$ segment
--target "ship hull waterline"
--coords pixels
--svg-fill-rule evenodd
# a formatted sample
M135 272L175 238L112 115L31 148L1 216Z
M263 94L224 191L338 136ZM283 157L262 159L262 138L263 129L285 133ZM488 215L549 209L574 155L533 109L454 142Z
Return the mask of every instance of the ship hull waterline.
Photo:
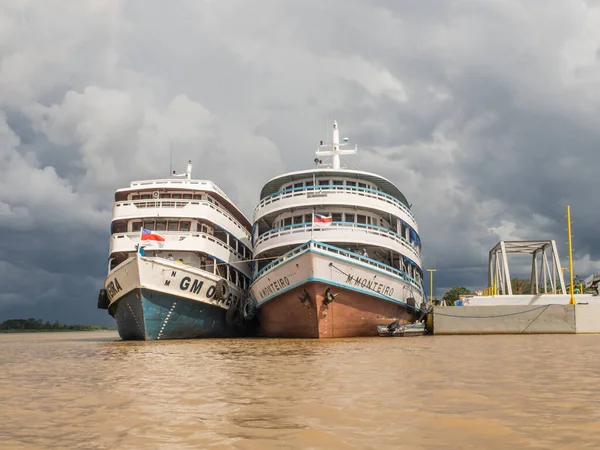
M226 319L226 310L220 307L187 299L182 297L142 288L136 288L119 299L114 306L114 314L119 335L124 340L164 340L206 338L233 337L239 335L239 331L228 325Z
M117 330L122 340L156 340L235 337L242 336L243 330L227 320L227 310L241 300L243 293L237 289L231 289L227 297L220 300L215 299L215 286L220 277L196 268L177 264L157 258L148 258L134 257L117 267L105 280L105 289L110 302L107 308L116 321Z
M309 281L272 299L259 309L259 321L263 335L267 337L294 338L340 338L378 336L377 326L387 325L396 320L402 325L415 322L415 313L410 308L381 299L368 294L333 286L323 282ZM328 288L335 290L336 298L328 304L325 294ZM307 296L308 300L300 301Z
M425 317L423 310L408 304L411 298L415 305L421 305L423 301L422 293L398 277L369 266L362 261L351 260L329 252L324 244L310 243L308 249L286 258L276 267L261 275L251 287L251 292L258 305L258 317L262 335L269 337L296 338L337 338L378 336L377 326L388 325L396 320L399 325L413 323Z

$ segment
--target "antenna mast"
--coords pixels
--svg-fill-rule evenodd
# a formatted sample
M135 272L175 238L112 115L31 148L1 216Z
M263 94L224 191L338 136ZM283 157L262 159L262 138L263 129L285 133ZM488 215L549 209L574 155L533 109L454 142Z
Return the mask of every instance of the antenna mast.
M332 167L335 171L340 169L340 156L344 155L357 154L357 146L353 149L341 149L340 146L348 145L349 138L344 138L342 144L340 144L339 133L337 122L334 119L333 126L333 142L330 144L324 144L321 142L316 152L317 157L326 156L332 156ZM327 150L320 150L323 148L327 148Z
M172 164L172 144L170 141L169 145L170 149L169 150L169 162L170 164L169 175L170 177L173 173Z

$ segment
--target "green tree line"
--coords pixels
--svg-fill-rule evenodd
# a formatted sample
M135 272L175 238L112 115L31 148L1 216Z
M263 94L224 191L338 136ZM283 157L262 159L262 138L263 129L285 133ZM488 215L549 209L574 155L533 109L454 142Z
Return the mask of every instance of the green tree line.
M0 323L0 330L8 331L25 330L37 330L42 331L46 330L51 331L89 331L114 329L114 327L95 325L71 325L61 324L58 320L51 324L48 320L44 322L42 319L29 318L27 319L9 319Z
M454 305L461 295L474 295L470 290L463 286L454 286L443 295L443 300L445 300L448 305ZM531 294L531 282L529 279L513 278L512 277L511 282L512 291L514 295ZM580 276L576 275L574 277L574 286L577 290L576 293L579 293L580 286L583 284L583 280ZM584 289L582 290L587 293L594 293L594 289ZM568 288L569 282L567 277L565 275L565 281L568 293ZM543 285L539 285L540 292L543 292ZM434 303L438 303L441 301L436 299L435 298Z

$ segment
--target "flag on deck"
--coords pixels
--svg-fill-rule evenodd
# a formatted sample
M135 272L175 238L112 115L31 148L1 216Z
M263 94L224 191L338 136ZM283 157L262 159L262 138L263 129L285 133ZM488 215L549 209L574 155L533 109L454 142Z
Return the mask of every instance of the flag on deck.
M163 247L165 240L165 238L159 234L151 230L146 229L142 227L141 234L141 238L142 244L150 246L154 246Z
M319 214L314 214L314 223L317 224L325 226L331 225L332 221L332 217L330 215L329 217Z

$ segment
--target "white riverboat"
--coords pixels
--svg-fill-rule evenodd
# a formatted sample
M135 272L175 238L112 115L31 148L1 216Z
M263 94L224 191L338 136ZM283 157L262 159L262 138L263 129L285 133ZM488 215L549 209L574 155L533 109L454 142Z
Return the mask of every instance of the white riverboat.
M108 273L98 299L98 307L107 310L116 320L118 332L123 340L157 340L208 337L222 337L240 335L242 322L240 316L250 282L250 222L221 189L212 182L191 179L191 161L183 174L172 174L171 178L132 182L128 188L116 190L111 227Z
M378 335L377 327L397 320L400 324L411 323L424 314L421 256L421 246L417 222L404 195L392 182L380 175L341 167L340 156L356 153L356 149L343 149L349 139L340 142L338 126L334 121L332 144L320 143L314 169L287 173L269 180L263 187L253 218L253 280L250 290L254 301L262 331L266 336L324 338ZM322 164L321 157L332 157L332 164Z

